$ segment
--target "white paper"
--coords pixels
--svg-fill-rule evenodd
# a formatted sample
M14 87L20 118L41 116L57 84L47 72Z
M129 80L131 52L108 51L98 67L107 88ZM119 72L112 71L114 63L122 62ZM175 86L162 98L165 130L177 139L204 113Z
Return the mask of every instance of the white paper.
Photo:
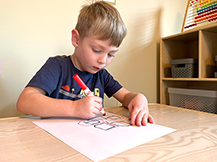
M170 133L175 131L175 129L170 128L154 124L149 124L146 126L138 127L130 125L128 120L124 117L109 113L105 117L101 116L92 119L86 120L77 119L73 118L53 119L48 119L32 121L37 125L51 134L73 148L89 158L94 161L99 161L132 148L150 141Z

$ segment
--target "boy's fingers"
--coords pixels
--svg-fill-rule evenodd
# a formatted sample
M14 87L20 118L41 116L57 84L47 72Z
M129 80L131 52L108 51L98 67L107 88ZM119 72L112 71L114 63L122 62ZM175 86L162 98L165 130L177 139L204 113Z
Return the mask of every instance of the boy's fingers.
M131 120L131 123L132 125L141 126L142 124L143 119L143 115L141 111L139 113L134 116Z
M92 113L96 115L99 114L99 109L95 108L92 108Z
M152 116L149 114L145 114L143 118L142 125L145 126L146 126L148 122L154 124L154 120Z
M153 124L155 123L154 119L149 113L148 117L148 121Z
M136 121L136 125L139 126L143 126L141 125L146 126L147 124L147 114L143 114L145 113L142 111L140 111L137 116Z
M141 124L144 126L146 126L148 122L148 115L149 114L145 113L142 119Z
M146 111L142 111L138 109L135 108L135 106L132 110L132 113L131 111L129 120L131 121L131 125L135 126L134 125L140 126L144 125L142 126L146 126L148 122L150 123L154 123L154 121L153 117L149 114L147 110Z
M92 102L92 106L96 109L98 109L99 112L102 108L102 98L94 96L89 96L87 97L91 97Z
M95 101L101 103L102 103L102 98L100 97L95 96Z
M136 118L137 113L135 112L133 113L131 113L130 116L131 125L133 125L134 127Z
M142 116L143 118L143 112L141 110L134 108L130 114L132 115L130 117L131 121L131 125L132 125L135 126L133 125L141 126Z
M132 125L141 126L146 126L148 122L153 124L154 122L154 121L153 117L149 114L145 113L144 115L143 112L140 111L136 116L135 114L131 116L131 123Z
M97 105L96 107L101 111L102 107L102 98L98 97L97 98L96 96L94 101L98 104Z

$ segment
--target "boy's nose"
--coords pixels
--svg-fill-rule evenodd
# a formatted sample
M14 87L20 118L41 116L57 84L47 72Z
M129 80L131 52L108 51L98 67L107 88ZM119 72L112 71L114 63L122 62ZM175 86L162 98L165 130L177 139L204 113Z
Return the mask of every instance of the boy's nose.
M99 63L101 64L105 64L106 63L107 55L108 54L101 54L101 55L98 60Z

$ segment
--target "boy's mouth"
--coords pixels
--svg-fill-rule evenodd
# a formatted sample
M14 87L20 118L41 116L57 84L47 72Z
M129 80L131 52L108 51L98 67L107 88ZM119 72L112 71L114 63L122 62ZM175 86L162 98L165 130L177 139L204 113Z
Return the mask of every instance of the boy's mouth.
M94 69L98 71L102 69L103 68L95 67L94 65Z

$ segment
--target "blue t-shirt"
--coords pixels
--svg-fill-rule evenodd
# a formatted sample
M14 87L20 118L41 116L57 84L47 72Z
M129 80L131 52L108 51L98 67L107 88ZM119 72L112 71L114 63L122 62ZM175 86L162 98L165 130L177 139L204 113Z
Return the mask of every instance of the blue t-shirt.
M73 75L78 74L84 82L87 85L94 95L100 97L104 100L104 92L109 98L120 89L123 87L110 75L106 69L101 70L94 74L86 72L81 71L76 68L71 60L70 56L57 56L55 57L50 57L46 62L30 81L27 86L33 86L38 87L44 89L47 93L46 95L53 98L64 99L76 100L82 98L86 96L83 91L73 78L72 79Z

